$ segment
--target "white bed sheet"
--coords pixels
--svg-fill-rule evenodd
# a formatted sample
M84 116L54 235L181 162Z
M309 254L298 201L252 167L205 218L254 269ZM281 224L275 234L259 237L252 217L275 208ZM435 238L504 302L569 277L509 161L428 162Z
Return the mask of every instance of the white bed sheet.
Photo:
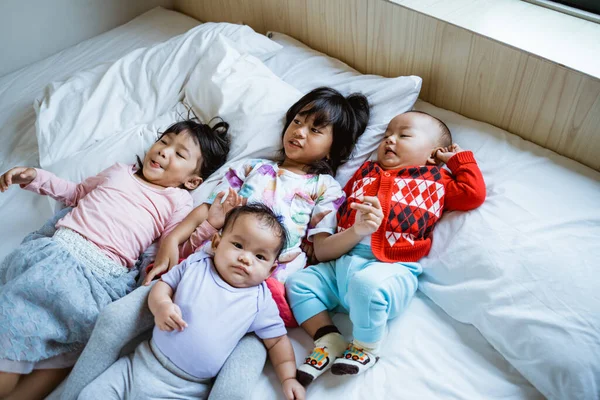
M126 24L60 52L46 59L23 68L0 78L0 174L16 165L31 166L39 166L33 101L48 83L63 80L78 71L87 69L103 63L113 62L134 49L155 44L185 32L201 22L179 13L158 7L145 13ZM53 213L53 204L49 199L20 189L15 187L0 195L0 259L17 246L24 236L42 225Z
M351 378L340 378L327 373L308 389L309 398L386 399L444 398L463 399L485 398L520 399L537 399L543 397L490 346L475 328L455 321L419 292L410 308L403 316L391 322L384 347L386 351L377 367L362 376ZM64 79L77 71L115 60L133 49L157 43L190 29L200 22L181 14L157 8L120 27L61 52L47 59L0 78L0 173L15 165L38 165L38 154L35 133L35 115L32 105L33 100L48 82ZM38 227L52 214L53 208L48 199L16 188L0 195L0 258L17 245L25 234ZM280 399L282 394L273 370L270 364L265 370L252 395L252 399ZM294 329L289 332L299 360L306 355L313 342L301 329ZM347 316L337 314L334 319L346 335L351 331Z

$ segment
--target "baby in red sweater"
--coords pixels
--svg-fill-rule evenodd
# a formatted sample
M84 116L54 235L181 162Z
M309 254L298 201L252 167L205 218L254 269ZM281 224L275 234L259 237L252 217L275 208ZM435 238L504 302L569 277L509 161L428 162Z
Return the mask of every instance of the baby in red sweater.
M429 253L433 228L445 210L471 210L482 204L486 196L485 184L472 152L463 150L453 142L449 129L443 122L427 113L412 111L397 116L389 123L383 140L377 149L377 162L366 161L345 186L346 202L338 211L338 232L333 235L313 238L323 242L316 257L323 262L295 273L286 281L286 290L292 310L297 321L315 339L315 348L298 369L297 379L306 386L330 367L335 375L360 374L374 365L379 358L379 349L387 321L401 314L408 305L418 287L418 277L422 271L419 260ZM353 324L353 342L347 343L329 317L329 311L347 311ZM445 163L451 172L440 167Z

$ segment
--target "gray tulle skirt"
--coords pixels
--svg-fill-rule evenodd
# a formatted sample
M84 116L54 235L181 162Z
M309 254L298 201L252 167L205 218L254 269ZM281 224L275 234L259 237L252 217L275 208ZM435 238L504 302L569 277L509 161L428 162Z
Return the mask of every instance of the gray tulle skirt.
M28 235L17 249L8 255L0 265L0 371L27 373L41 365L45 368L55 368L73 365L77 355L83 348L88 340L98 316L103 307L129 293L135 286L136 269L118 276L101 274L78 259L63 245L53 238L56 222L70 210L66 209L58 213L39 230Z

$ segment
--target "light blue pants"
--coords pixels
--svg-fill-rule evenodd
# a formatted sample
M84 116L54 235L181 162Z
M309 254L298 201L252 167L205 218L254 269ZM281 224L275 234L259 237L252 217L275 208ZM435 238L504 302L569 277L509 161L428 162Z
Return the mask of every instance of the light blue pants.
M306 268L291 275L286 282L286 292L296 320L301 324L315 315L325 310L348 312L353 325L353 337L363 342L372 343L381 340L388 320L396 317L408 306L418 287L418 277L422 271L420 263L387 263L378 261L368 246L359 244L347 254L338 259Z

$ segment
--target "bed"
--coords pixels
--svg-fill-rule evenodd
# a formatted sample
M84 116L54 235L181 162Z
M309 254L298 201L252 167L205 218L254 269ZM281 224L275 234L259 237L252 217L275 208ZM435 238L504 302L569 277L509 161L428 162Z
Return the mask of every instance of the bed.
M600 237L600 217L596 209L600 195L599 173L501 130L420 101L414 107L446 120L460 145L473 150L489 183L487 207L468 216L451 214L439 224L430 256L423 261L425 271L420 290L406 313L390 323L384 345L385 357L370 372L355 378L340 378L327 373L308 389L308 398L389 399L439 398L476 399L598 398L599 387L591 384L599 375L593 360L598 357L598 298L591 286L595 280L591 261L600 257L595 245ZM0 78L0 131L5 145L0 150L0 168L3 172L14 165L42 165L58 174L76 180L101 167L93 146L105 143L107 137L92 137L80 141L78 150L62 155L64 138L83 124L75 112L61 120L63 131L51 125L47 116L56 116L48 99L62 98L61 93L72 93L88 70L97 83L108 78L111 66L150 49L198 26L200 21L159 7L118 28L59 53L47 59ZM340 72L320 78L314 75L315 68L341 68L340 63L315 52L283 34L273 33L268 35L277 48L261 40L232 45L236 38L221 39L223 47L212 45L194 61L198 66L189 70L184 92L198 105L197 112L202 119L218 112L233 125L243 121L243 106L224 102L212 108L211 97L230 94L249 80L229 82L226 76L213 87L205 84L194 86L195 76L218 66L231 53L218 51L231 45L241 53L249 46L263 46L253 57L239 56L244 70L253 69L256 79L268 79L267 89L283 94L272 100L262 91L248 102L264 101L259 123L278 135L276 115L288 107L283 105L322 80L341 84L347 90L367 85L383 106L388 100L381 85L390 85L390 81L371 81L353 74L348 82ZM0 220L4 221L0 237L0 257L4 257L26 233L41 225L55 211L55 205L47 199L14 188L0 196ZM92 126L129 132L128 138L142 137L146 140L122 143L128 150L148 143L149 135L186 110L178 103L144 112L156 114L151 118L141 117L136 129L123 125L138 111L120 108L111 126ZM523 259L522 266L538 257L563 262L567 256L579 264L570 274L552 275L549 271L524 268L528 281L518 282L519 273L503 265L516 259L511 252ZM268 364L253 392L252 399L277 399L283 396L273 370ZM537 206L534 196L556 196L550 184L531 191L521 179L537 180L545 173L551 174L557 185L568 185L572 190L559 193L559 200ZM251 140L234 145L232 158L261 154L277 140L269 137L255 150ZM289 331L298 360L312 348L312 340L298 328ZM580 239L575 249L539 248L539 242L553 245L561 235ZM393 106L412 107L418 93L419 81L409 77L393 84L415 95L411 103ZM556 220L546 219L547 214L563 212L557 205L570 201L578 207L571 213ZM347 316L339 314L333 318L346 336L352 330ZM392 109L374 113L376 132ZM308 82L298 60L305 60L314 81ZM584 300L566 305L564 298L578 292ZM576 320L566 318L557 303L572 313ZM79 94L88 100L98 94L98 90ZM209 186L194 194L196 201L207 193ZM369 143L357 150L367 158ZM112 106L104 104L103 115L111 115ZM556 358L544 359L549 349L556 352ZM577 344L576 361L567 358ZM442 262L459 258L467 264ZM481 245L483 252L473 251L473 244ZM528 294L527 300L523 309L519 300ZM566 369L558 368L559 360L565 361ZM515 230L509 222L522 224ZM542 290L534 285L543 280ZM88 112L81 105L80 116ZM540 314L539 305L549 313Z

